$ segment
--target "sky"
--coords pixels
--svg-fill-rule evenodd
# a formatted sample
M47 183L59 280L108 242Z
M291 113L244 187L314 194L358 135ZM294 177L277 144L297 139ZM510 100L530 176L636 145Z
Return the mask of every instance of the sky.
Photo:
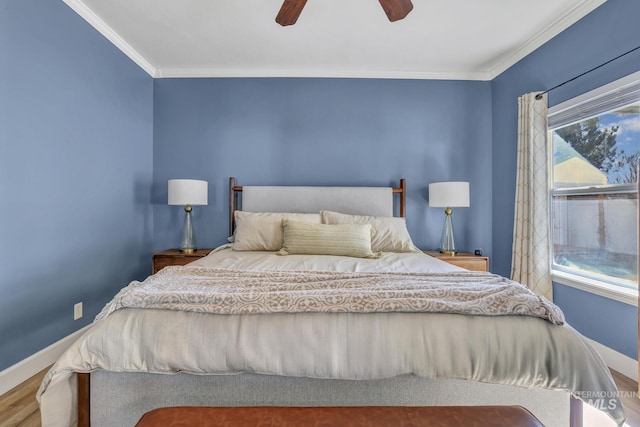
M633 104L634 108L626 108L621 110L626 111L632 110L632 112L626 112L615 111L611 113L600 115L600 128L610 128L613 126L618 126L616 141L617 151L619 155L623 150L626 155L631 155L640 152L640 102ZM616 180L612 170L609 174L609 182Z
M623 150L628 154L631 154L640 151L640 112L639 114L640 108L637 108L635 113L627 114L619 114L615 112L606 114L600 116L600 127L610 127L615 125L619 126L616 141L616 147L618 147L618 151ZM640 103L635 104L640 107Z

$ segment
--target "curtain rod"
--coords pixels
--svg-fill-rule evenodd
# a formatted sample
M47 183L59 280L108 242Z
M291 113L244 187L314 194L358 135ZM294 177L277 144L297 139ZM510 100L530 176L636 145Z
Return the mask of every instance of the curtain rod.
M583 76L604 66L614 61L635 51L640 49L640 46L638 46L620 55L597 66L574 77L547 90L543 92L537 94L535 97L536 100L540 100L545 94Z

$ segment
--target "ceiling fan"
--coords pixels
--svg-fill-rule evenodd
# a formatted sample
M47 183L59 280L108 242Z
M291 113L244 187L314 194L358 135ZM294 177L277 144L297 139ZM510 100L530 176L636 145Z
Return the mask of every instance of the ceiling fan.
M284 0L281 8L276 18L276 22L282 26L286 26L295 24L303 9L307 1L308 0ZM412 0L379 0L379 1L387 16L389 21L393 22L405 18L413 8Z

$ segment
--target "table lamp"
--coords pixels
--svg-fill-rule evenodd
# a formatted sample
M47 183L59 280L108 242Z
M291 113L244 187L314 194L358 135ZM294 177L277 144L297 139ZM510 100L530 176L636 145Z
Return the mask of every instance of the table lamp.
M185 219L182 236L180 250L186 253L193 253L196 249L196 241L193 229L191 216L192 206L208 204L208 181L185 179L173 179L168 181L168 205L180 205L184 206L185 214Z
M470 207L469 194L469 182L438 182L429 184L429 207L445 207L445 212L446 216L440 244L439 251L448 255L455 255L456 251L455 247L452 220L453 207Z

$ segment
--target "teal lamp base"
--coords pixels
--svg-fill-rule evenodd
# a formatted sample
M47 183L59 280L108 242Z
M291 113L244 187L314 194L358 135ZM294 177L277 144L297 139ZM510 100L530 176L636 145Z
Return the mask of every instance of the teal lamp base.
M452 218L452 208L446 208L445 211L446 216L443 230L441 238L441 243L439 249L440 252L449 255L455 255L457 252L455 246L453 229Z
M191 253L197 250L195 237L192 224L192 218L191 214L192 208L190 205L185 205L185 218L182 235L180 249L183 252L187 253Z

